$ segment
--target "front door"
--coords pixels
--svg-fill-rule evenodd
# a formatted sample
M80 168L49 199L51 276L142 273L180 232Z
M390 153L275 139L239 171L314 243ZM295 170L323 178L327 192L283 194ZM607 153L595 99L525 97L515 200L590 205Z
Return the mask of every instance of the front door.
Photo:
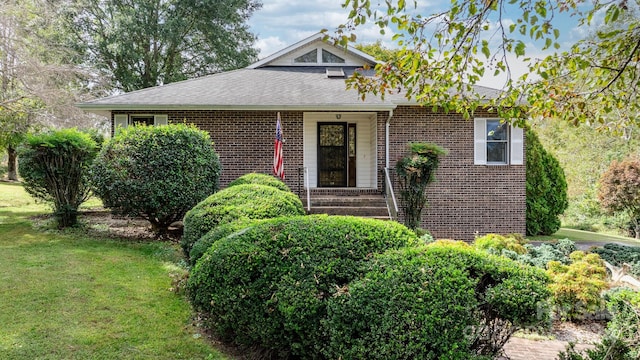
M348 183L348 127L347 123L336 123L318 122L318 183L319 187L347 187Z

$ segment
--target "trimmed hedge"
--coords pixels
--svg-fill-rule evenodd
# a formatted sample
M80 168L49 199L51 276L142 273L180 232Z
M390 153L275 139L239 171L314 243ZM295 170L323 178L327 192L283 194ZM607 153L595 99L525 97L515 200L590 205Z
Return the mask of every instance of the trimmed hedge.
M89 180L89 167L96 157L98 150L98 145L89 134L73 129L50 130L37 134L28 134L25 143L18 149L19 163L19 171L22 178L25 191L35 198L47 202L53 206L55 219L59 228L75 226L77 222L78 208L91 194L92 187Z
M92 180L96 188L95 193L103 202L105 206L117 214L142 217L148 220L157 234L166 233L171 224L182 219L187 211L218 189L221 166L208 133L198 129L194 125L173 124L164 126L133 126L119 130L117 134L103 146L92 167Z
M193 244L188 257L189 264L193 266L215 242L232 234L250 227L262 220L250 219L241 219L228 223L219 225L203 236Z
M228 223L240 219L263 219L287 216L304 215L305 213L302 203L298 197L293 193L280 190L271 186L255 184L243 184L226 188L210 196L188 211L184 219L184 232L181 243L185 255L189 256L193 244L211 230L220 224Z
M418 239L414 233L402 225L394 222L343 216L314 215L265 220L243 231L215 242L196 264L187 283L188 292L192 303L196 309L208 315L213 332L224 340L238 344L261 348L272 357L285 358L289 356L304 358L318 358L327 340L321 324L325 318L327 300L344 290L348 283L363 276L367 268L366 264L376 253L416 243Z
M255 184L271 186L283 191L291 191L290 189L284 182L273 176L264 174L256 173L249 173L244 175L243 175L229 183L228 187L230 187L245 184Z
M541 270L455 244L435 243L429 245L390 251L378 256L363 279L353 282L328 302L328 319L325 326L330 335L330 343L326 350L326 358L335 359L473 359L497 354L508 338L517 328L545 324L548 318L539 314L539 304L547 299L549 293L546 287L549 278Z

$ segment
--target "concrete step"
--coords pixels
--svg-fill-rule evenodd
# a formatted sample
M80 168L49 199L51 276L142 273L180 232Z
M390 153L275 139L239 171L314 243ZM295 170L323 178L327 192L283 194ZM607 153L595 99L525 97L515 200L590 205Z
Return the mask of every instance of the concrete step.
M343 196L316 195L311 197L311 206L347 206L351 207L366 206L373 206L386 207L386 200L380 195ZM301 199L306 207L306 198Z
M370 206L313 206L313 202L310 212L312 214L346 215L369 217L388 217L388 211L386 207Z
M309 213L314 214L346 215L384 219L389 219L389 215L386 202L384 196L378 193L368 193L349 192L345 193L311 193L311 209ZM306 203L307 199L303 196L301 199L306 209Z

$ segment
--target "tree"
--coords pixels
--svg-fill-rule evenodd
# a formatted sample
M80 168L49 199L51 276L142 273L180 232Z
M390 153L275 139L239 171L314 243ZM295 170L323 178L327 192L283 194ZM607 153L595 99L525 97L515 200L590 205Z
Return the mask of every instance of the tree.
M256 37L249 32L246 22L255 10L261 7L259 0L208 0L204 1L188 0L184 1L172 0L107 0L103 1L83 0L70 0L70 6L61 8L67 20L67 30L76 35L75 46L83 53L86 63L93 64L101 71L107 74L118 89L125 91L135 90L246 66L256 58L258 52L252 47Z
M145 218L151 223L153 231L159 236L166 234L171 224L184 218L185 213L201 201L218 190L220 170L220 163L208 133L191 126L180 124L173 124L165 126L135 126L120 130L115 136L103 146L92 168L92 179L96 195L101 198L105 206L117 214Z
M526 229L527 235L550 235L554 233L560 228L561 222L559 218L568 207L567 194L567 184L563 170L556 158L544 149L537 136L532 130L527 130L526 135L527 150L526 155Z
M345 45L350 41L356 41L355 30L368 21L373 21L383 34L392 25L397 31L393 38L400 47L400 56L393 61L376 66L377 77L366 77L356 73L348 83L363 94L381 95L401 88L406 96L428 106L438 106L470 116L477 107L495 107L502 117L521 122L530 117L552 116L578 123L600 124L611 128L639 120L635 116L640 110L636 85L640 79L640 18L635 11L636 5L626 0L598 1L587 4L579 0L538 1L530 0L452 0L447 8L423 14L417 13L406 0L389 1L378 10L367 0L346 0L344 6L351 9L347 23L339 26L333 41ZM557 21L562 21L560 15L577 16L580 25L594 25L599 14L603 14L603 24L592 38L578 41L567 51L549 55L540 60L526 57L526 41L540 41L546 51L560 48ZM488 102L472 87L488 72L507 75L502 95ZM517 79L512 78L510 63L512 57L528 61L530 72ZM620 121L611 121L621 114L634 115ZM520 106L525 98L528 106Z
M8 154L8 178L17 181L16 162L16 148L28 131L32 130L39 125L50 127L67 127L79 124L87 128L95 127L96 122L73 105L79 101L86 99L88 94L100 92L100 79L87 70L75 67L73 62L74 56L72 51L62 45L67 34L60 29L58 19L54 18L51 2L40 0L24 0L20 1L4 0L0 9L0 148L6 149ZM90 90L85 84L92 84Z
M409 154L399 160L396 165L396 172L400 189L400 194L401 204L404 214L404 224L409 228L414 230L419 228L421 221L421 217L422 211L427 204L426 193L426 186L435 180L435 171L439 164L439 157L446 154L446 150L437 145L429 143L409 143Z
M640 159L628 159L623 161L613 161L607 171L603 173L600 182L598 198L602 206L608 211L613 213L618 212L622 212L628 214L634 229L636 239L640 239Z
M53 204L54 214L60 228L74 226L77 222L78 207L87 199L91 191L88 175L88 170L97 152L97 145L90 135L81 132L75 129L62 129L64 130L51 131L36 135L27 136L25 144L18 150L21 158L20 171L26 191L35 198Z

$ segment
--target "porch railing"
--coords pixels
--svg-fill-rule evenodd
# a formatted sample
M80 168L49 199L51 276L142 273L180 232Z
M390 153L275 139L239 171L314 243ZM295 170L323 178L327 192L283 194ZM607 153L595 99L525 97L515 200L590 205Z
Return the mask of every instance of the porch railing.
M307 206L307 211L310 212L311 208L311 198L310 194L309 177L309 172L307 167L304 167L304 178L306 194Z
M395 195L389 172L389 168L384 168L385 178L385 198L390 217L393 220L397 221L398 217L398 206Z

